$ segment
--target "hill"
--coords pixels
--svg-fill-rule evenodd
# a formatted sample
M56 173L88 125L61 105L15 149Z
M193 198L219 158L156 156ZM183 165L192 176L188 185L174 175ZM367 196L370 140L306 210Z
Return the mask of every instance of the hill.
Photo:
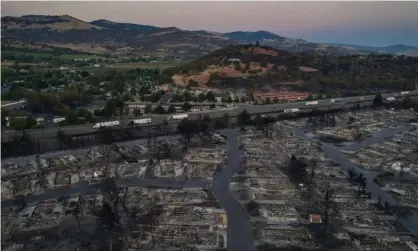
M418 47L414 46L410 46L401 44L393 45L382 47L365 46L361 45L343 44L328 44L337 48L343 48L347 50L357 51L366 53L370 53L374 52L391 54L400 55L412 56L417 57L418 55Z
M91 22L86 22L67 15L57 16L30 15L18 17L2 16L2 41L18 41L16 45L12 43L6 43L5 49L23 49L26 45L29 49L34 47L39 48L65 48L77 51L100 54L135 55L143 55L189 59L193 59L230 44L237 44L256 43L278 49L292 52L311 51L318 51L342 55L346 55L361 52L379 51L379 48L369 49L328 44L319 44L299 39L288 38L266 31L247 32L241 31L226 33L211 32L202 30L190 31L179 29L175 27L159 27L147 25L114 22L102 19ZM380 51L394 53L406 52L410 55L416 52L416 48L408 48L397 45Z
M307 52L295 53L264 46L256 46L248 45L232 45L215 51L191 62L178 67L168 69L162 73L178 85L205 88L210 87L245 88L249 90L260 89L284 89L301 90L313 92L344 92L350 90L365 92L380 90L414 89L418 81L418 58L402 56L382 55L349 55L337 57L312 51ZM237 78L246 85L225 84L226 80Z

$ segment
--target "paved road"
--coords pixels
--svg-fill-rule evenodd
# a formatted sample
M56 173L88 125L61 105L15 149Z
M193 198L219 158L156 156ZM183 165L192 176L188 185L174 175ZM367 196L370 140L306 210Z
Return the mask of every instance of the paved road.
M332 145L326 143L322 143L322 149L326 154L326 155L332 159L332 161L338 164L347 171L351 169L358 175L363 174L363 177L366 177L368 182L366 187L367 191L371 192L373 199L379 200L382 207L387 202L391 206L397 206L398 202L388 193L384 192L381 187L380 187L373 181L378 173L374 172L370 172L366 170L360 165L355 164L351 162L348 158L341 153L339 148L335 147ZM350 149L359 150L370 145L377 143L385 139L403 131L403 126L398 128L390 129L385 129L378 133L371 139L367 141L357 144L350 145ZM401 220L401 222L411 233L418 234L418 215L414 214L405 220ZM294 130L296 136L311 142L316 144L318 141L314 139L308 137L300 130Z
M120 186L137 187L151 187L174 188L185 188L206 187L210 185L211 181L207 179L193 180L177 180L160 178L156 179L148 179L136 178L138 179L125 180L127 179L116 180L116 184ZM69 187L53 189L45 189L43 193L26 196L24 199L26 203L34 203L47 200L56 199L60 197L68 196L78 194L82 195L85 194L97 194L99 189L103 187L102 181L97 183L87 184L77 184ZM2 209L12 206L15 200L6 199L1 201L1 205Z
M239 144L237 133L233 130L229 130L224 133L228 139L228 158L227 167L224 169L213 178L212 191L217 199L224 208L227 214L227 222L228 226L227 231L227 249L230 251L255 251L254 243L250 219L245 209L232 194L230 190L229 185L233 176L242 166L241 157L244 153L238 149Z
M245 108L250 114L265 113L283 113L284 109L298 108L302 110L311 110L314 108L318 108L325 111L329 107L343 107L356 106L355 102L362 103L362 105L370 105L375 97L373 94L368 96L361 96L344 98L340 102L334 103L330 103L331 99L318 100L318 105L306 106L306 101L291 103L286 103L267 105L257 105L241 104L237 109L213 110L191 113L189 113L190 118L196 117L200 114L207 114L212 118L222 117L223 114L227 112L231 116L235 116ZM84 125L61 127L61 130L72 134L83 133L87 133L95 131L93 128L93 124L84 124ZM59 128L49 128L47 129L28 130L27 132L34 137L54 137ZM166 119L168 115L153 115L151 116L145 116L142 118L151 118L152 120L151 125L159 123ZM16 133L13 131L7 131L2 133L2 137L6 140L12 137ZM396 98L401 98L408 95L418 95L418 90L414 91L411 91L407 94L401 95L398 92ZM127 126L131 119L121 121L122 126ZM383 98L390 97L395 97L395 94L383 94ZM174 120L169 123L179 123Z

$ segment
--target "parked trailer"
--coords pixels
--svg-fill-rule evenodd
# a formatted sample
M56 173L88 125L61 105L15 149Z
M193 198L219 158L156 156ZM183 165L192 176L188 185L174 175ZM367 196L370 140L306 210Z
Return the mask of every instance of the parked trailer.
M343 99L339 98L334 98L336 99L330 99L332 100L328 103L332 103L339 102Z
M405 91L401 92L401 95L404 95L409 94L409 91Z
M311 105L318 105L318 101L308 101L307 103L306 101L306 106Z
M118 121L110 121L106 122L97 123L92 127L96 129L98 128L105 127L111 127L120 125L120 122Z
M177 115L172 115L168 117L168 120L174 120L172 119L176 120L180 120L183 119L188 118L188 114L175 114Z
M285 108L284 113L291 113L300 112L300 109L298 108L294 108L290 109L286 109Z
M56 117L58 118L54 118L53 121L54 123L58 123L64 121L65 121L66 118L64 117Z
M395 101L395 98L393 97L388 97L387 96L386 101Z
M149 123L151 122L151 118L147 118L143 119L136 119L132 121L134 124L144 124Z

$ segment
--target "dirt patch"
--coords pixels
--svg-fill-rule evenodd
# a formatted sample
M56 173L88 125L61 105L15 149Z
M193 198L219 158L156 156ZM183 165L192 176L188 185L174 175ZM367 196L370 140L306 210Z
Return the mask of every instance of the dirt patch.
M317 69L309 67L300 66L299 69L300 71L305 72L314 72L318 71Z
M213 66L215 65L210 66L204 71L199 73L193 74L184 74L186 75L175 74L172 78L173 82L177 85L182 86L187 86L189 80L195 80L199 85L199 87L205 87L212 73L216 73L218 75L222 77L244 77L252 75L261 75L267 71L267 70L271 69L273 65L271 64L264 68L255 63L251 63L248 70L244 73L240 70L236 70L234 64L226 66ZM250 74L248 71L256 71L258 70L262 70L254 74ZM241 63L240 65L241 69L245 68L245 64Z
M255 54L260 54L265 55L276 56L278 55L277 51L265 49L263 48L255 47L257 48L248 48L247 51L248 52Z

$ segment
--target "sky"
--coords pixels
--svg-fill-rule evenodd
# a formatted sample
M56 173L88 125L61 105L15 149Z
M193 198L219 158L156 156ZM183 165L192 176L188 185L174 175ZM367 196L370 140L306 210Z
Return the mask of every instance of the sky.
M26 1L16 1L12 2L1 1L1 16L17 16L33 14L44 15L70 15L85 21L91 21L99 19L106 19L112 21L152 25L164 27L176 27L189 30L204 30L221 32L266 30L285 37L300 38L313 42L351 44L378 46L384 46L396 44L402 44L418 46L418 2L379 2L375 1L365 2L265 2L258 1L204 2L161 2L157 1L151 2L81 1Z

